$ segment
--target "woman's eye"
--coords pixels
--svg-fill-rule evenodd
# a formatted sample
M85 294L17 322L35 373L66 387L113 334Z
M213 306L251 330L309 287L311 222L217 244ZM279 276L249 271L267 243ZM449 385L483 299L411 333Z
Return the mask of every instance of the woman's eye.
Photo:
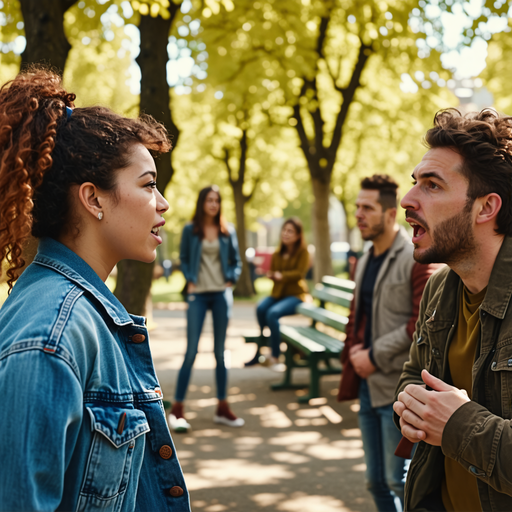
M152 188L152 189L156 188L156 181L152 181L148 183L144 186L147 187Z

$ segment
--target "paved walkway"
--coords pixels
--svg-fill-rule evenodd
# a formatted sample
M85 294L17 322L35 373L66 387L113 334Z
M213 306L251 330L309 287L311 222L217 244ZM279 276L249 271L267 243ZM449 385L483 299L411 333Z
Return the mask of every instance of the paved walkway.
M190 433L173 435L190 493L193 512L272 512L315 512L374 511L375 507L364 483L365 468L360 432L357 426L357 403L336 403L335 397L339 376L325 376L321 384L325 399L317 399L313 405L299 405L296 400L301 390L272 392L269 388L270 383L279 381L280 375L261 367L244 368L242 364L254 355L254 345L244 343L242 335L257 330L253 304L237 303L235 307L226 342L226 356L229 367L229 400L235 413L246 420L246 426L237 429L216 425L212 421L217 401L215 397L213 343L211 319L208 315L195 364L186 404L186 416L193 428ZM151 346L156 367L165 398L172 401L177 374L183 360L186 344L186 324L184 304L169 304L169 309L154 309L153 317L156 327L151 334ZM297 380L307 381L307 370L297 370ZM288 323L302 323L301 317L289 317Z

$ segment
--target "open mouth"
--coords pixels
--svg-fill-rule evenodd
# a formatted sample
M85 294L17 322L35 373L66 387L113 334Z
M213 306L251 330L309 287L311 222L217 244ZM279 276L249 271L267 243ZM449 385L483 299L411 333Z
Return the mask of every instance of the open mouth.
M151 234L155 237L159 244L161 244L163 240L162 239L159 235L160 228L165 224L165 221L163 219L158 225L154 226L151 230Z
M423 236L426 232L426 229L418 223L411 221L408 220L408 222L413 229L413 234L412 241L414 242L418 242Z

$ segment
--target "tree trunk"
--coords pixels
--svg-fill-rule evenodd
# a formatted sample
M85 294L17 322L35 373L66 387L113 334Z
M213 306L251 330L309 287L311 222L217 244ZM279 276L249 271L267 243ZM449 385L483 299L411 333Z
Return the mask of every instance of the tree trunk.
M21 70L29 65L39 63L48 65L63 73L68 54L71 47L64 33L64 14L78 0L19 0L25 28L26 47L21 56ZM38 244L38 239L30 236L24 244L22 256L25 262L24 267L18 271L20 275L26 267L32 262L37 252Z
M170 106L170 98L166 67L169 59L167 50L169 35L176 14L181 6L171 2L169 9L172 16L166 20L160 17L154 17L142 15L139 26L140 34L140 53L136 60L141 70L140 112L150 115L165 125L169 132L174 148L177 144L179 131L172 118ZM158 190L163 194L172 177L174 171L170 155L162 155L156 162L158 174L157 181Z
M162 18L141 15L139 28L140 32L140 53L136 60L141 70L141 81L140 112L150 115L164 124L171 134L174 147L178 141L179 132L171 117L169 89L166 74L166 67L168 59L167 45L170 30L179 6L171 2L170 7L171 17L166 20ZM118 273L116 287L114 293L125 307L129 313L145 316L149 313L146 306L152 304L148 299L151 288L154 263L149 264L130 260L124 260L118 264ZM163 194L173 175L173 168L170 155L166 154L156 160L158 190Z
M129 313L144 316L148 313L146 306L147 299L149 295L152 281L154 263L149 264L132 260L123 260L118 263L117 268L117 276L116 287L114 293Z
M26 48L22 54L21 68L33 63L41 63L50 65L61 73L64 71L67 58L71 46L65 35L63 22L65 13L77 0L20 0L20 4L25 26Z
M328 216L330 193L330 182L326 183L317 179L313 178L312 183L313 191L315 199L313 205L313 229L315 249L314 268L314 278L315 282L319 282L324 275L333 275L330 245L331 243Z
M245 213L244 209L247 199L242 190L243 184L238 184L233 187L233 192L235 205L237 228L236 230L238 239L240 255L242 262L242 271L233 294L238 297L251 297L255 292L250 274L250 269L245 254L247 249L246 244Z

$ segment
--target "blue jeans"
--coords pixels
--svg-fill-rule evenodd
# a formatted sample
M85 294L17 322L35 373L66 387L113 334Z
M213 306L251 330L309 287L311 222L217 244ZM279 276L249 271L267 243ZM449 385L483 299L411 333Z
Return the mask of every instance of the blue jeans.
M403 510L404 492L404 486L410 461L393 455L402 435L393 422L393 413L392 404L375 408L371 406L368 384L366 380L362 378L359 393L360 403L359 420L367 469L366 474L367 486L373 497L379 512L399 512Z
M188 295L187 328L187 348L184 361L178 376L175 400L180 402L184 400L188 386L194 361L197 354L199 341L206 313L209 308L212 312L214 341L214 353L216 361L216 372L217 396L220 401L226 399L227 377L227 370L225 366L224 357L225 340L228 323L231 313L233 301L232 289L228 287L224 292L207 292Z
M269 327L271 334L271 340L272 356L276 358L280 356L280 340L279 319L284 316L294 315L296 307L303 301L294 296L290 296L281 299L277 299L272 297L267 297L258 304L256 311L258 322L262 331L265 326Z

